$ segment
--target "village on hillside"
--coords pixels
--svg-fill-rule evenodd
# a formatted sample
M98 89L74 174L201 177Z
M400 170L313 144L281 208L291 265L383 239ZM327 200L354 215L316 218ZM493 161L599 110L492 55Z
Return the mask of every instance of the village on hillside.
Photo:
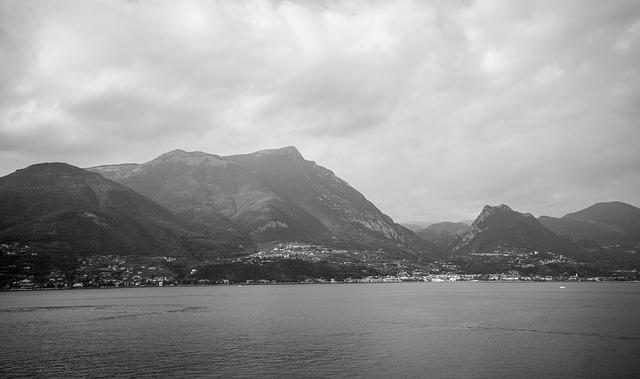
M267 249L235 258L217 259L200 262L190 261L184 257L119 255L57 256L36 251L26 244L0 244L0 289L7 290L163 286L221 284L340 283L456 282L461 281L630 281L639 279L637 269L619 268L611 270L601 270L566 256L549 252L527 251L523 249L475 253L427 263L404 259L388 261L383 250L368 251L334 250L326 247L301 243L281 243Z

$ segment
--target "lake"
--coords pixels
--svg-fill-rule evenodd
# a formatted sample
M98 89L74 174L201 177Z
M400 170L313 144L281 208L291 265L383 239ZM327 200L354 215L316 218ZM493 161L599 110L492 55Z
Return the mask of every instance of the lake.
M268 377L277 378L350 377L375 378L456 377L467 378L538 377L623 378L640 376L640 283L507 283L463 282L456 283L343 284L305 285L216 286L9 292L0 293L0 377Z

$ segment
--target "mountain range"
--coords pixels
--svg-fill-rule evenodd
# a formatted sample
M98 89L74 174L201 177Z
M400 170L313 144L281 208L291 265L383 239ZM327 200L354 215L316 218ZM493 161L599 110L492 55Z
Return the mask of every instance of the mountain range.
M568 214L560 219L544 216L537 219L531 214L518 212L503 204L498 206L485 206L471 226L461 223L438 223L417 231L417 235L430 240L441 248L444 256L463 256L468 254L531 251L550 252L572 257L584 261L598 261L612 265L621 262L640 264L640 259L636 252L640 247L640 209L628 204L617 202L599 203L580 211Z
M164 255L211 258L253 250L262 244L290 241L311 243L335 248L377 250L383 251L388 257L425 260L505 249L525 249L555 252L589 260L605 246L614 245L637 249L640 245L640 209L620 202L596 204L586 209L558 218L543 216L538 219L529 214L515 211L506 205L485 206L472 224L444 222L430 225L414 232L396 223L355 189L328 169L305 159L294 146L239 155L223 156L201 152L171 151L143 164L113 164L82 169L63 163L41 163L0 178L0 242L18 241L31 244L42 250L81 253Z
M172 151L144 164L122 164L94 167L85 170L62 163L50 163L35 165L1 178L0 233L1 240L39 241L40 245L71 251L114 251L145 254L168 251L151 244L131 244L130 249L123 241L129 240L143 241L156 240L159 245L170 246L182 255L189 253L209 255L219 251L240 250L263 243L278 241L294 241L315 243L340 248L369 249L383 249L393 255L429 259L439 251L436 246L394 222L356 190L329 170L303 158L295 147L286 147L227 157L199 152ZM114 193L126 193L128 205L113 203ZM202 241L207 246L187 246L186 241ZM57 230L52 233L52 225L59 225L66 233ZM107 216L119 218L109 225ZM141 231L142 236L132 235L132 230ZM109 230L108 238L100 231ZM137 213L142 204L145 212ZM61 242L63 233L67 244ZM156 214L148 210L153 206ZM76 227L83 220L82 228ZM161 232L163 237L154 238ZM162 242L170 239L170 244Z
M457 242L451 249L451 255L472 252L486 252L501 251L507 249L521 249L560 252L565 254L574 255L581 253L580 249L572 245L570 240L557 235L544 226L531 214L517 212L504 204L497 206L485 206L478 217L472 224L460 237Z

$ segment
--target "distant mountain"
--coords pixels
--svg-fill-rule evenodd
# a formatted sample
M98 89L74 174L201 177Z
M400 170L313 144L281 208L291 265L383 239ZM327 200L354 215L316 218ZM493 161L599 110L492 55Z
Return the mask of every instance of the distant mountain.
M569 238L573 240L592 240L601 245L617 245L640 246L640 209L631 205L620 202L599 203L577 212L568 214L561 218L556 218L545 216L539 218L540 222L555 233Z
M400 225L414 232L421 230L429 226L430 224L431 223L423 222L402 222L404 223L400 223Z
M90 169L129 187L166 207L184 221L207 228L213 234L217 229L231 227L247 238L255 242L284 240L353 245L365 248L385 248L409 251L421 255L438 252L434 245L422 240L409 230L395 223L378 209L360 193L329 170L305 159L294 146L225 157L199 152L172 151L144 164L99 166Z
M442 222L430 225L424 229L420 230L421 234L423 232L427 235L430 233L435 235L444 234L450 235L454 234L461 234L469 229L470 225L460 222Z
M443 222L430 225L423 229L416 231L417 235L422 238L433 242L442 249L446 250L456 241L456 237L463 235L470 228L467 224L460 222L456 223L450 222Z
M41 251L98 254L191 256L194 252L211 252L220 247L219 241L190 230L168 210L128 188L96 174L64 163L44 163L31 166L0 178L0 242L21 242L36 247Z
M462 254L470 252L492 252L496 250L500 251L506 249L524 249L553 252L557 254L585 256L584 252L572 245L566 240L556 235L544 226L531 214L516 212L504 204L499 206L485 206L480 214L465 233L461 237L459 242L453 247L451 254Z

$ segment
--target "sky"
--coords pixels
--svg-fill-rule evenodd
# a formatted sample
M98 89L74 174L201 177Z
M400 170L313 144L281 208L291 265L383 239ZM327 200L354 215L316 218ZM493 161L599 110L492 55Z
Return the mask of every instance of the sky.
M0 0L0 177L35 163L61 161L81 167L130 162L143 163L173 149L229 155L294 145L304 157L335 172L397 222L428 222L474 220L484 205L506 204L518 211L560 217L598 202L619 200L640 207L640 2L636 0L560 0L538 1L489 0L289 1L262 0L206 1L140 0Z

